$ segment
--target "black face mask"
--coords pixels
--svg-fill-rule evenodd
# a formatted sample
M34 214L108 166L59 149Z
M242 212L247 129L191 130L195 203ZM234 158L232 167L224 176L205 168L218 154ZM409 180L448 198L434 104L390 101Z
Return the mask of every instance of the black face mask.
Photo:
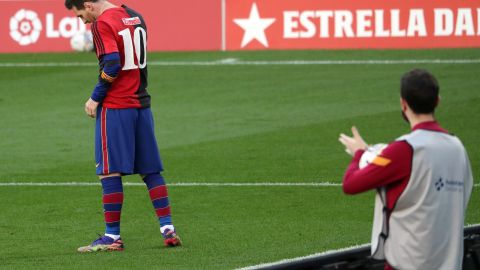
M404 111L403 110L401 111L402 117L407 123L410 123Z

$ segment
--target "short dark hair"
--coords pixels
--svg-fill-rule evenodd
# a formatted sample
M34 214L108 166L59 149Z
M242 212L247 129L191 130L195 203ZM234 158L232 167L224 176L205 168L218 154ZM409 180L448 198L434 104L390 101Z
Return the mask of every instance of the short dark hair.
M84 5L85 2L96 2L99 0L65 0L65 7L70 10L71 9L74 7L76 7L76 9L81 10L85 8Z
M407 103L414 113L421 114L430 114L434 112L438 103L439 87L438 81L431 73L426 70L420 69L413 69L402 76L401 81L401 96Z

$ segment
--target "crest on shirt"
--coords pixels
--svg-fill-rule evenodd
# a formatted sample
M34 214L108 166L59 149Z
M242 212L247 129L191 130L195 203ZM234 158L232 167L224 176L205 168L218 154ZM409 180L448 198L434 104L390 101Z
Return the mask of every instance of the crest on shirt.
M139 17L138 16L136 17L126 18L122 18L122 20L125 26L126 25L130 26L134 25L138 25L141 24L141 21Z

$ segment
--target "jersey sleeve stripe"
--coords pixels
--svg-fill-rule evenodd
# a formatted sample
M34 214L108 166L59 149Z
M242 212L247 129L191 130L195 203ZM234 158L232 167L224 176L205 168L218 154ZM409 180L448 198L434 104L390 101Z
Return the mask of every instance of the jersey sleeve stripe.
M96 30L98 34L98 41L100 45L101 49L101 55L105 54L105 48L102 38L98 29L98 24Z
M98 32L97 38L98 36L98 42L100 46L101 50L100 49L101 55L103 55L105 54L105 47L102 39L100 35L100 33L98 29L99 28L96 28L97 34Z
M91 29L93 35L93 39L97 53L97 55L101 55L99 53L100 48L98 42L98 34L96 30L96 23L93 23Z
M95 44L97 48L97 53L98 55L102 55L105 54L105 49L99 33L98 30L97 24L95 23L92 27L93 36L94 38Z

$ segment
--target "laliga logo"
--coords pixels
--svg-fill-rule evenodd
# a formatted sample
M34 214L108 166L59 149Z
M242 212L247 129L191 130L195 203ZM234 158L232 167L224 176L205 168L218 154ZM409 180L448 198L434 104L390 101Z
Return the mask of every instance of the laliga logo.
M21 9L10 19L10 37L22 46L27 46L37 42L43 29L42 23L39 18L37 13L31 10ZM54 13L47 13L45 18L46 22L46 38L71 38L78 32L86 31L86 27L80 19L75 17L66 17L60 20L58 25L58 29L55 29L54 22Z
M38 19L38 15L34 12L29 10L21 9L10 19L10 36L17 42L22 46L26 46L36 42L39 38L42 27L41 21Z

